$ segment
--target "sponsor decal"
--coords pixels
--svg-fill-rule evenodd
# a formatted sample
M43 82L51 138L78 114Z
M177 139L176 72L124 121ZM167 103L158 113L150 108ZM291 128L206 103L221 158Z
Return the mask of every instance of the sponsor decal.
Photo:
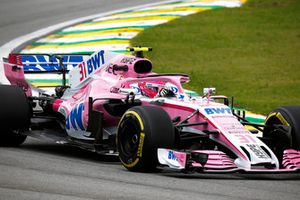
M134 93L137 95L139 95L141 94L141 90L136 82L135 84L131 84L129 85L130 87L131 88L137 91Z
M246 145L258 158L262 159L266 159L270 158L260 146L255 144L248 144Z
M168 154L168 159L178 161L178 159L175 154L174 151L169 151Z
M240 143L257 143L255 139L253 138L256 137L249 134L238 134L234 136L239 140Z
M84 107L84 103L80 103L72 110L67 118L66 123L66 129L69 130L85 130L83 124L83 117Z
M175 94L178 94L178 90L179 91L177 87L175 86L171 87L170 86L170 90Z
M207 114L210 115L226 115L230 114L231 115L232 113L230 108L226 108L222 107L224 108L206 108L204 109Z
M140 157L141 159L142 155L144 142L145 134L143 133L141 133L140 136L138 148L137 157Z
M169 82L168 81L165 85L165 87L171 91L175 94L178 95L179 94L179 90L177 86Z
M282 124L286 126L290 126L288 122L286 120L279 111L277 114L276 112L276 117L279 119Z
M111 74L113 73L113 68L114 64L112 63L108 64L108 66L106 68L106 72L107 72Z
M184 94L180 93L179 94L179 90L177 86L173 84L169 83L168 84L167 82L166 87L174 93L179 100L184 100L185 96Z
M80 81L84 80L85 79L99 68L103 66L105 63L104 54L104 50L102 50L92 55L88 60L83 62L78 65L79 69L80 77Z
M58 59L54 56L44 55L22 55L22 62L24 69L25 72L38 71L50 71L61 70ZM79 63L83 61L84 57L85 56L79 55L66 55L61 57L63 57L64 68L69 69L76 67Z
M124 57L121 61L121 63L128 64L133 64L137 59L134 57Z

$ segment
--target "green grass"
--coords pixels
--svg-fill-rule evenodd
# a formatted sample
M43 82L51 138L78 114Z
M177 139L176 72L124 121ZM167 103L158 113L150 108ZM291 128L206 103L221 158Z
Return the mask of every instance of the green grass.
M180 72L190 74L191 82L187 84L185 88L201 92L203 87L217 87L217 93L236 97L235 104L249 110L265 114L279 106L300 104L300 0L250 0L241 8L222 8L199 13L173 21L169 23L151 28L146 30L133 39L132 45L150 46L154 48L153 52L146 54L153 62L155 72Z

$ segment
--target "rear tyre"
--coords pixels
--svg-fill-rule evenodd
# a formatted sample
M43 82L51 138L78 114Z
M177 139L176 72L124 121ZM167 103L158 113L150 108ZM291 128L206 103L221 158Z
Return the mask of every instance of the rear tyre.
M1 102L0 105L0 146L16 146L22 144L25 140L27 136L20 134L22 131L28 129L31 115L32 112L27 97L22 89L16 86L6 85L0 85Z
M28 136L20 134L19 131L4 130L2 134L1 133L0 142L0 146L3 147L11 147L18 146L25 142L25 141L27 137Z
M156 168L158 164L157 153L157 148L174 148L175 144L175 137L174 128L171 120L168 114L162 109L158 107L142 106L138 106L130 109L124 114L119 124L117 136L117 146L119 153L119 157L124 167L131 171L152 171Z
M273 151L281 163L284 149L293 149L300 150L300 106L285 106L274 110L269 114L266 120L265 125L284 125L278 129L268 128L267 127L264 129L263 136L267 138L271 138L271 142L268 143L269 146ZM285 125L288 128L284 128Z

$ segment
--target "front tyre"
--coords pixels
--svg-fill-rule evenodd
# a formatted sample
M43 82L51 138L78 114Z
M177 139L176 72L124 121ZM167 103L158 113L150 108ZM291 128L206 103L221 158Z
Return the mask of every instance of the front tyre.
M267 138L271 138L271 143L270 141L268 145L273 151L281 163L284 149L291 149L300 150L300 106L285 106L274 110L269 114L266 120L265 124L271 126L264 129L263 136ZM277 126L277 128L272 128L272 126Z
M124 167L131 171L152 171L156 168L158 164L157 153L157 148L174 148L175 144L175 138L174 127L170 118L168 114L162 109L158 107L146 106L138 106L130 109L125 113L120 121L118 129L117 138L117 146L119 153L119 157Z

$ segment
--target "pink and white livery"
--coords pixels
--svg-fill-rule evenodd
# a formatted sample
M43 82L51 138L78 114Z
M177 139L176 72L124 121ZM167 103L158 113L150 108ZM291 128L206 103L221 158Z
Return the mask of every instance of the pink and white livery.
M152 63L142 55L151 48L128 48L136 53L132 55L120 54L101 50L86 58L72 69L64 67L66 63L57 55L61 68L47 73L60 73L62 77L62 85L56 87L54 95L45 94L42 90L30 85L24 78L22 55L16 54L11 54L4 65L5 75L12 85L1 85L0 121L1 125L0 145L10 146L22 144L28 135L44 139L51 139L58 143L75 145L102 154L109 154L118 155L124 167L132 171L150 171L159 166L165 166L185 172L245 172L260 173L300 172L300 106L286 106L273 110L266 120L265 124L254 124L235 114L229 104L227 97L213 95L214 88L205 88L203 96L192 96L186 93L181 85L189 81L189 77L184 74L159 74L152 72ZM69 85L67 85L66 75L69 75ZM245 125L254 127L251 129L245 129Z

